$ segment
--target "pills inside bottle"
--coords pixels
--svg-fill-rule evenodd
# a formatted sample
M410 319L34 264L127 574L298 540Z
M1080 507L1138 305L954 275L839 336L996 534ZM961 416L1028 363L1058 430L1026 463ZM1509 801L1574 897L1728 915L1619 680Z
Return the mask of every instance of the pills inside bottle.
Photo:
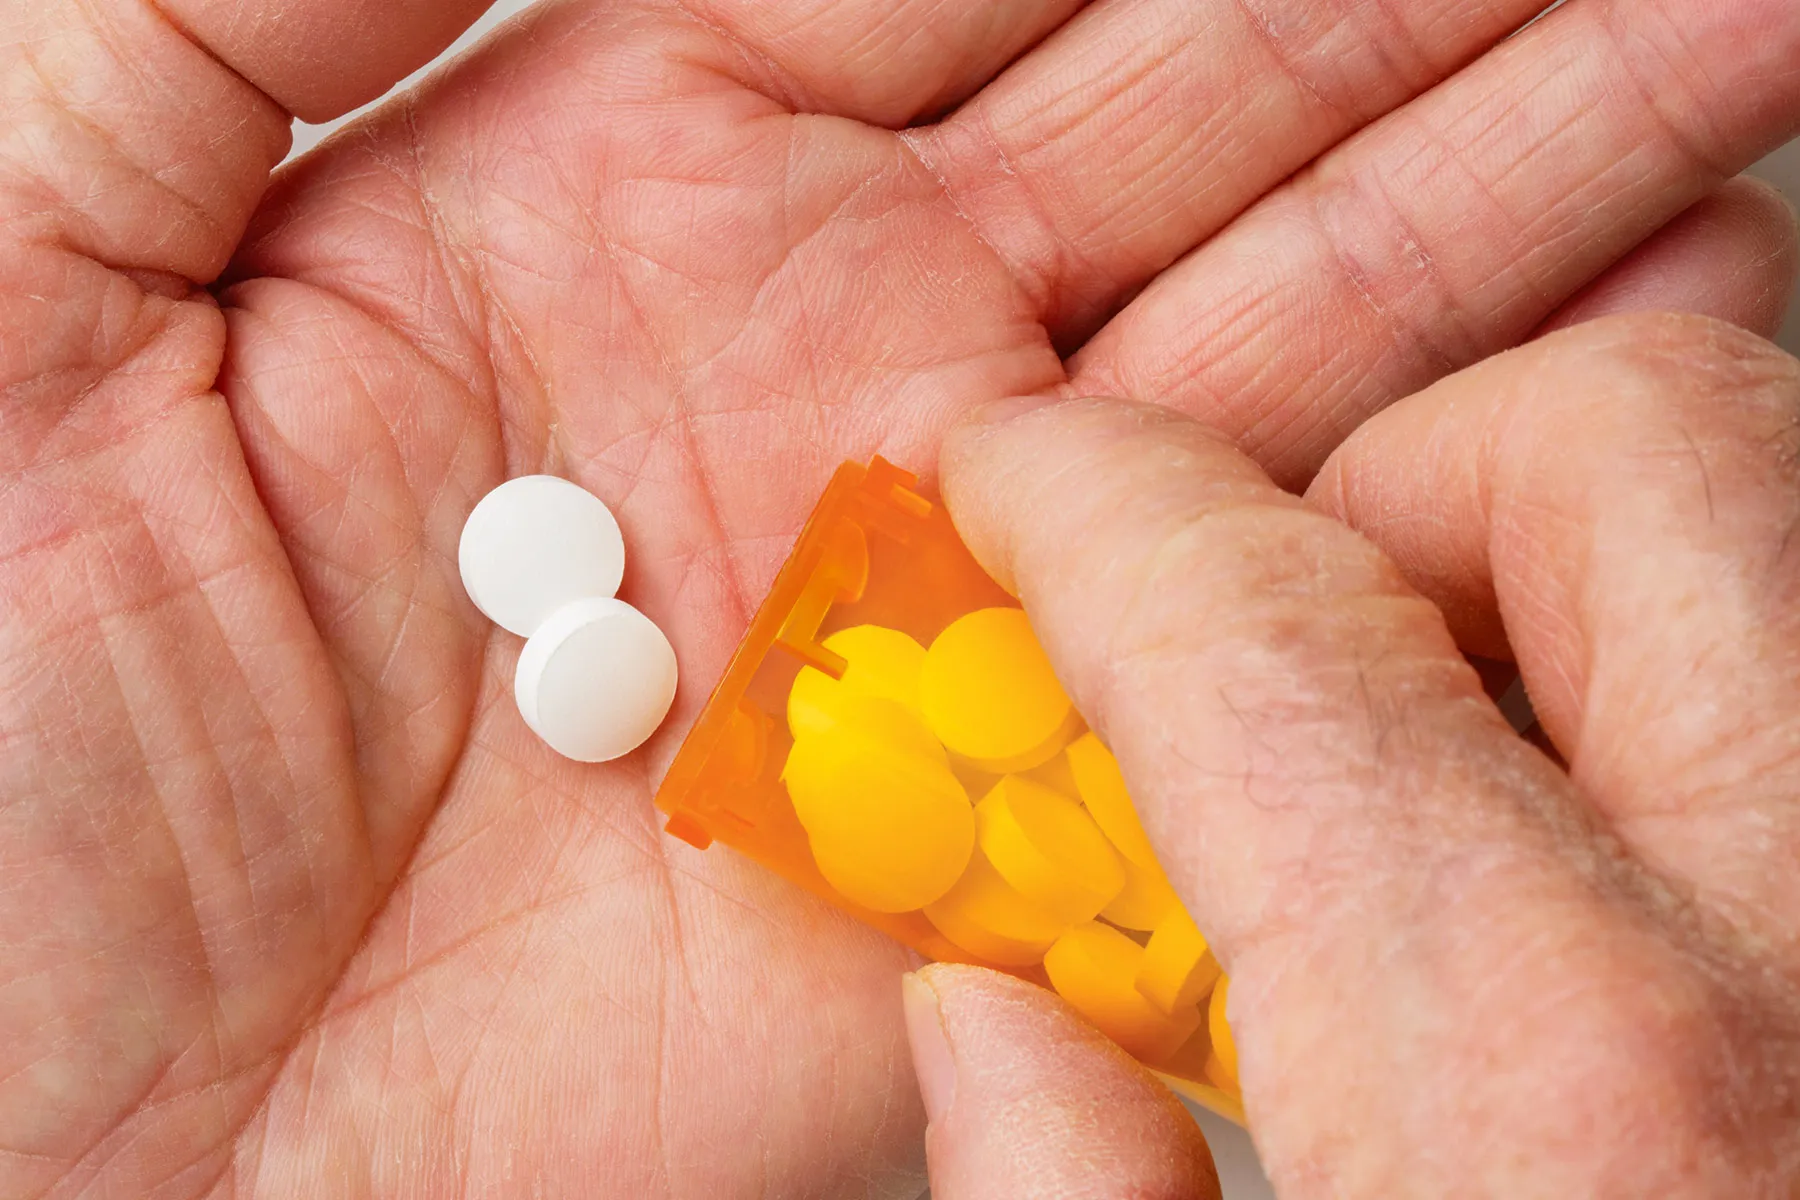
M1021 608L967 552L945 510L922 493L909 473L878 460L841 466L808 521L657 795L672 834L701 848L722 841L929 958L981 964L1044 984L1190 1098L1242 1122L1233 1054L1214 989L1224 986L1218 961L1163 871L1120 769L1098 731L1088 731Z
M973 959L1004 967L1041 969L1058 992L1101 1030L1150 1063L1169 1057L1206 1025L1205 1002L1220 972L1209 948L1162 873L1113 757L1096 736L1083 730L1020 609L988 607L952 621L927 647L899 630L866 624L841 629L820 643L845 664L836 678L815 666L801 667L787 692L786 717L794 741L780 775L820 873L846 900L884 914L918 910L942 936Z

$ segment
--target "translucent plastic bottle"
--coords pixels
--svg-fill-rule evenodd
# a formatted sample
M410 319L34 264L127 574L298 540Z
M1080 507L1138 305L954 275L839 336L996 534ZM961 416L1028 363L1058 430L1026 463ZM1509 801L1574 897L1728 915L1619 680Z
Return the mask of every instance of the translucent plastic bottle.
M1051 987L1095 1025L1196 1102L1243 1121L1218 963L1159 867L1113 758L1063 694L1021 608L976 564L941 507L919 493L913 476L878 459L842 467L832 480L657 796L670 832L702 848L722 841L931 958L988 965Z

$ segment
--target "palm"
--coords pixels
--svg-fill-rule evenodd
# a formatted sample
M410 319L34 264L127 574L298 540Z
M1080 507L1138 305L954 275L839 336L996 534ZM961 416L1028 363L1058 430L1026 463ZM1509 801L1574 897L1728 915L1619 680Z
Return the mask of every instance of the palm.
M347 272L341 249L392 238L370 211L417 211L415 184L368 166L408 158L399 124L323 157L276 205L275 232L252 243L244 263L411 311L405 342L382 335L327 294L281 299L282 284L248 283L230 298L253 312L279 310L267 338L246 329L228 394L297 436L250 440L255 471L304 481L273 509L291 548L315 527L317 554L295 554L302 591L333 655L367 681L363 779L345 782L358 808L389 807L402 828L375 866L392 873L425 829L356 960L278 1083L266 1120L295 1155L317 1154L326 1127L405 1106L428 1116L405 1157L465 1142L477 1130L522 1122L506 1170L611 1180L620 1195L703 1194L743 1169L715 1149L764 1145L772 1195L893 1173L919 1121L897 1023L899 949L725 853L702 854L660 838L645 761L589 769L558 761L533 742L509 701L516 639L492 632L457 595L453 536L471 501L505 474L563 472L614 503L630 544L627 594L670 630L687 673L681 711L647 756L661 765L720 670L823 482L840 460L881 452L923 466L954 408L1054 383L1061 368L1006 277L891 135L840 122L744 114L774 106L737 93L688 104L678 119L690 154L676 179L657 158L662 111L632 112L594 80L492 89L478 66L465 84L422 109L417 156L450 172L415 182L446 197L431 237L406 228L394 259ZM391 540L342 537L346 508L360 504L407 513ZM398 439L382 466L315 474L297 463ZM323 397L369 396L355 437L308 420ZM417 345L444 347L470 374L455 384L422 372ZM847 1151L838 1162L795 1160L827 1136ZM574 36L555 58L607 59ZM559 130L557 111L574 105L595 117ZM381 579L396 554L413 556L403 579ZM369 1080L404 1075L406 1099ZM883 1098L846 1113L843 1094ZM461 292L470 307L425 303ZM310 1093L309 1129L292 1124Z
M955 137L917 140L836 116L796 116L728 76L743 64L726 37L682 18L609 19L569 6L493 46L435 93L310 159L268 196L232 267L223 329L195 302L149 301L164 319L142 353L64 420L26 428L0 592L38 598L8 654L9 797L0 953L0 1108L25 1192L121 1172L186 1195L229 1175L242 1190L568 1192L785 1195L913 1188L919 1115L896 1017L902 951L725 852L695 853L659 835L651 788L834 465L877 452L926 470L945 422L985 401L1064 386L1063 344L1238 206L1160 204L1168 236L1145 246L1134 210L1095 190L1090 203L1112 259L1057 229L1042 271L1003 220L982 221ZM686 674L675 717L645 754L599 769L558 761L526 733L508 697L516 641L493 633L460 596L454 539L472 501L507 474L566 473L615 505L630 548L625 593L672 633ZM1242 384L1236 359L1197 353L1218 328L1169 314L1220 306L1192 278L1146 298L1080 360L1096 389L1130 386L1188 405ZM1317 378L1340 347L1282 348L1293 362L1247 397L1368 408L1448 365L1430 343L1393 352L1391 328L1324 309L1390 377ZM1540 311L1511 313L1462 352L1516 338L1604 261L1536 286ZM916 108L948 98L926 55L897 54L893 87ZM1281 422L1266 455L1300 475L1329 434ZM1592 218L1620 252L1641 233L1604 211ZM877 100L849 98L841 109L893 121Z

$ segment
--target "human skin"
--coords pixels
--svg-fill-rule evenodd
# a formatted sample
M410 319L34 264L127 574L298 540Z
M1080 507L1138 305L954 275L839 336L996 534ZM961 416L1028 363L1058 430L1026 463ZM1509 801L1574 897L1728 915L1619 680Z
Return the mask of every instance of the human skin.
M1107 394L1205 417L1289 488L1303 487L1347 434L1384 407L1557 321L1640 305L1693 308L1767 332L1792 264L1792 223L1765 189L1722 183L1800 124L1800 14L1788 0L1579 0L1506 42L1532 6L1503 0L1281 3L644 0L542 6L435 81L276 175L291 113L317 120L356 106L435 53L481 5L315 0L0 0L0 836L0 1196L421 1195L914 1196L925 1113L912 1086L895 946L725 852L697 853L660 835L650 792L832 468L877 452L930 474L946 429L1003 397ZM604 768L560 762L526 733L507 692L518 641L489 629L459 592L455 537L473 501L504 477L564 473L615 506L629 543L625 595L672 635L685 675L675 714L646 751ZM1197 1171L1205 1152L1154 1092L1138 1127ZM1246 1080L1271 1071L1248 1023Z
M1691 317L1640 315L1584 323L1450 377L1373 417L1332 455L1304 499L1283 491L1218 433L1166 410L1106 399L1030 401L992 411L948 438L945 491L978 558L1020 594L1075 701L1116 750L1159 856L1225 965L1246 1111L1280 1196L1495 1195L1788 1197L1800 1182L1800 617L1791 601L1800 553L1800 362L1739 329ZM1160 1179L1146 1194L1208 1196L1212 1175L1186 1164L1178 1127L1138 1118L1059 1124L1045 1113L1144 1111L1160 1090L1143 1070L1106 1046L1080 1048L1066 1010L970 968L929 967L908 983L907 1006L930 1108L933 1196L1134 1194L1084 1190L1093 1145L1114 1147L1116 1176ZM1517 660L1560 763L1511 731L1464 654ZM1034 1031L997 1047L990 1030L1035 1011Z

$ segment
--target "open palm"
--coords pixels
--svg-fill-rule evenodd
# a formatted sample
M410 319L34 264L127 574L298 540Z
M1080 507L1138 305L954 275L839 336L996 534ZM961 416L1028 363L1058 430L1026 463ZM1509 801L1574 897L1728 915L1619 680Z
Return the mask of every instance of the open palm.
M317 118L350 106L433 52L473 13L333 0L106 4L0 1L0 480L0 1195L915 1195L921 1121L898 1014L903 951L724 851L699 854L660 835L651 790L833 466L875 452L928 471L943 428L972 405L1065 388L1168 402L1228 428L1282 480L1299 483L1361 418L1441 374L1599 305L1683 304L1766 321L1770 198L1722 180L1793 130L1800 107L1800 16L1789 0L1581 0L1493 49L1533 13L1530 0L1100 0L806 0L581 0L540 8L441 79L276 176L289 110ZM628 538L625 595L670 631L686 675L674 718L646 751L602 768L562 762L528 735L508 696L517 640L490 630L459 592L453 550L472 502L504 477L564 473L612 503Z

